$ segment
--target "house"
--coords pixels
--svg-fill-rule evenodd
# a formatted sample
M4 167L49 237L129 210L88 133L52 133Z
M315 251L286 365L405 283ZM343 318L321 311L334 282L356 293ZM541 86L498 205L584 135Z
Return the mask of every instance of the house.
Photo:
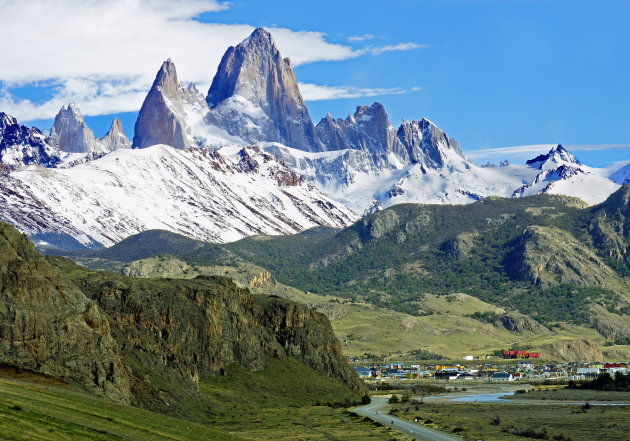
M454 368L447 368L439 371L435 373L434 377L436 378L434 379L452 380L457 379L460 373L458 369Z
M505 372L496 372L492 374L492 375L489 379L492 381L514 381L513 375L511 373Z

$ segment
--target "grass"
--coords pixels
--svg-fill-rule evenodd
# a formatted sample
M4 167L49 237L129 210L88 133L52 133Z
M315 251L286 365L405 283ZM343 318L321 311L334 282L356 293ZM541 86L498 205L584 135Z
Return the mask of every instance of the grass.
M95 398L66 386L0 377L0 439L9 441L68 440L155 440L214 440L218 441L241 440L239 436L227 434L199 423L179 419Z
M17 376L11 368L0 369L0 439L9 441L78 440L149 440L153 441L172 440L185 441L192 440L233 441L242 440L311 440L334 441L388 440L411 441L409 437L357 417L342 407L315 405L319 401L342 404L356 399L355 395L340 390L336 381L320 375L313 378L310 370L299 369L300 362L271 360L264 371L253 373L245 370L236 365L231 365L224 375L200 382L200 391L209 405L199 407L192 420L152 412L95 398L57 380L23 372Z
M466 440L503 441L528 439L525 434L545 433L542 439L555 440L590 441L615 441L627 439L630 406L592 406L586 409L581 405L541 405L490 403L449 403L447 404L423 404L416 407L414 404L399 404L394 406L396 415L409 420L418 418L419 422L431 428L449 433L454 433Z
M630 404L630 392L607 391L589 390L582 390L563 388L558 389L542 390L532 390L526 393L521 393L511 396L510 399L519 400L551 400L576 402L591 401L595 402L602 401L625 403Z

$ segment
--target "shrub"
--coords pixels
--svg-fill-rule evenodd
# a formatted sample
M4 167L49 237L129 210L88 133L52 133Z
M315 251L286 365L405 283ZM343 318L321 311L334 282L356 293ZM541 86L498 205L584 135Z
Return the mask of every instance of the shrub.
M396 404L400 402L400 400L398 396L396 395L392 395L389 400L389 404Z

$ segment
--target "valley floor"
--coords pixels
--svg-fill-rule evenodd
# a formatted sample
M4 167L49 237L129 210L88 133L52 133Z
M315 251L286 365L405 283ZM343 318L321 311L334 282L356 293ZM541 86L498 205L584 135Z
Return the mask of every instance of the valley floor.
M22 372L17 374L10 369L1 369L0 374L0 439L9 441L80 440L149 440L153 441L170 440L186 441L191 440L235 441L244 440L389 440L410 441L411 438L353 415L342 408L333 408L326 406L264 406L259 408L239 400L237 395L230 397L232 391L220 390L220 383L205 385L205 392L218 396L223 400L220 411L206 418L206 424L195 422L175 416L160 414L92 397L59 381Z
M422 402L417 402L412 399L408 402L388 405L381 411L409 421L416 420L424 426L448 434L453 434L465 440L502 441L506 440L541 439L564 441L615 441L627 439L630 428L630 394L625 392L617 392L614 397L599 395L600 400L614 400L617 404L628 403L624 405L606 405L586 404L587 401L594 398L593 391L570 391L570 396L563 394L564 390L518 393L513 396L514 400L503 400L499 402L476 402L454 401L453 397L469 395L477 393L506 392L505 385L485 385L481 391L469 386L466 391L448 391L449 399L426 399ZM526 397L535 400L530 403L521 401ZM545 402L546 398L553 401Z

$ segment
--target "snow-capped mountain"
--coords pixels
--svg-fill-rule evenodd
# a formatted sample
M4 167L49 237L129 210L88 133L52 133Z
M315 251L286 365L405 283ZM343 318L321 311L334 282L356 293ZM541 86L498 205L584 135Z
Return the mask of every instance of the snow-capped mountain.
M154 82L140 110L135 126L135 135L133 141L133 148L143 148L158 144L165 144L180 149L191 147L205 147L216 148L227 145L248 145L242 138L230 135L227 131L207 122L209 108L204 97L192 83L186 86L178 81L176 69L173 61L169 59L162 64L157 74Z
M309 182L281 163L273 156L255 147L226 147L216 151L209 149L191 149L179 150L163 145L157 145L144 149L118 150L93 161L67 168L28 167L0 177L0 218L14 225L34 238L60 246L75 241L85 246L111 245L133 234L149 229L165 229L203 240L215 242L233 241L252 234L284 234L295 233L317 225L340 227L347 226L358 218L353 212L320 192Z
M39 164L48 167L52 167L56 165L60 162L63 155L56 144L41 133L40 129L34 128L30 128L19 124L15 118L0 111L0 169L11 170L32 164Z
M259 28L237 46L228 48L222 59L207 95L206 100L210 108L209 121L215 125L224 128L231 134L239 137L250 143L263 141L278 142L304 151L320 151L324 149L317 138L314 126L300 92L289 59L282 57L271 35L266 30Z
M590 205L601 203L611 194L618 189L619 185L606 177L601 176L593 169L582 164L560 144L551 148L549 152L527 161L525 165L540 172L532 180L514 191L513 196L518 197L544 193L560 194L579 197Z
M581 164L575 164L566 150L560 148L532 160L523 166L504 164L500 167L478 167L464 156L458 143L427 119L402 123L397 129L391 125L384 107L379 103L358 107L355 113L343 119L327 115L314 128L287 59L283 59L270 34L263 29L257 29L245 40L225 53L205 99L191 87L178 83L174 64L169 59L162 67L140 113L133 144L141 147L161 142L180 147L192 145L201 147L256 143L308 178L323 191L360 213L372 211L375 201L385 207L402 202L441 203L468 203L490 195L510 197L545 192L561 192L582 197L590 203L597 203L616 188L614 184ZM585 183L590 190L584 193L579 187ZM169 121L162 125L156 121Z
M147 229L160 228L215 242L224 242L259 233L278 234L294 233L316 225L345 226L357 219L356 212L366 215L401 202L464 204L489 196L517 197L540 193L556 193L580 197L590 204L599 203L630 178L630 165L595 170L580 163L561 146L550 147L550 151L521 165L477 166L465 157L458 143L429 120L403 121L398 128L393 127L381 103L358 107L355 113L342 119L328 115L314 126L301 96L289 60L282 57L269 32L258 28L249 38L226 51L206 97L192 84L180 84L174 63L169 59L163 63L137 117L132 150L117 118L104 138L96 139L74 103L60 109L48 139L38 129L28 129L9 116L0 113L0 218L13 224L32 237L62 247L110 245L130 235Z

